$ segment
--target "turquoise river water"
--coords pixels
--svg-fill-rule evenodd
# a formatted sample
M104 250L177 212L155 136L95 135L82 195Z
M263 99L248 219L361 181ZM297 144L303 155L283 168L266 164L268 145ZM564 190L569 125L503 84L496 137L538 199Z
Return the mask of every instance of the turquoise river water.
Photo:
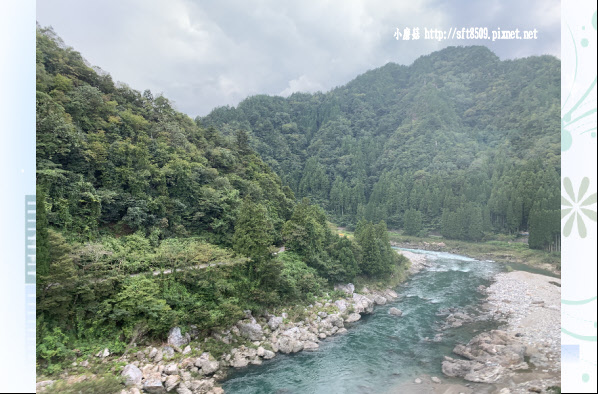
M290 355L278 354L274 359L266 361L261 366L250 366L233 372L222 386L227 394L243 394L274 393L278 394L305 393L378 393L401 392L397 388L419 376L439 376L445 381L441 371L442 356L449 355L457 342L467 342L479 331L491 328L492 323L476 323L457 328L445 330L442 339L436 342L430 340L441 331L437 330L443 318L436 314L443 308L456 307L474 310L483 296L475 289L480 285L488 285L494 275L503 269L496 262L482 261L447 253L415 250L410 251L425 254L432 266L416 274L396 289L400 296L398 300L376 308L372 315L364 315L360 321L346 326L349 330L346 334L332 337L320 342L320 350L313 352L302 352ZM388 315L388 308L395 306L403 311L402 318Z

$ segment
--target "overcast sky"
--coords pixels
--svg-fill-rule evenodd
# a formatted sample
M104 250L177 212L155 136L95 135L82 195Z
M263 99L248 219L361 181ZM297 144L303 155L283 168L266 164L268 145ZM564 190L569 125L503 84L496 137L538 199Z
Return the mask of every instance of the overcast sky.
M360 1L338 0L291 1L271 0L252 1L148 0L116 0L92 1L70 0L37 0L37 20L43 26L51 26L67 45L74 47L92 64L110 73L115 81L121 81L138 90L150 89L155 94L162 93L174 103L175 108L193 117L207 114L216 106L235 105L248 96L257 94L288 95L296 91L325 91L344 84L365 71L392 62L409 65L420 56L451 45L486 45L502 59L548 54L560 57L560 0L491 0L475 2L467 0L394 0ZM538 30L536 40L475 41L471 40L423 40L423 29L438 28L448 30L452 27L486 27L490 30L502 29ZM401 29L419 27L422 32L420 40L396 40L393 35L397 27Z

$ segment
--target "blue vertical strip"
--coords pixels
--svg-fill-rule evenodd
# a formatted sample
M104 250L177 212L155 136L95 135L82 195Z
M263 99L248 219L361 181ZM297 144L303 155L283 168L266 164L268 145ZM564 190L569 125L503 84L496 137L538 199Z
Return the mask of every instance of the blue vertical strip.
M36 351L36 195L26 195L25 198L25 315L25 337L26 361L28 365L35 365Z
M25 198L25 263L25 283L35 285L36 281L35 279L36 269L36 195L26 195Z
M570 363L570 364L579 362L580 358L580 350L579 345L574 344L576 345L561 345L561 361L564 363Z

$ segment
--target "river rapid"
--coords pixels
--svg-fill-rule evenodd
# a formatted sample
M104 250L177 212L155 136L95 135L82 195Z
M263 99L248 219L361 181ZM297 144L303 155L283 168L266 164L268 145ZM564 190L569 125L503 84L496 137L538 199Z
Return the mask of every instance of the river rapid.
M227 394L290 393L381 393L400 392L401 385L406 384L421 376L438 376L444 381L451 382L442 375L441 366L444 355L450 355L455 343L468 341L478 333L495 327L493 322L479 322L440 331L439 327L443 317L438 315L443 309L457 307L474 314L483 297L476 289L480 285L488 286L494 275L503 270L500 265L494 262L477 260L448 253L418 250L408 250L426 255L429 266L411 277L396 289L400 298L383 306L377 306L373 315L364 315L360 321L345 326L350 330L346 334L328 338L320 342L320 350L286 355L281 354L259 366L250 366L232 372L222 386ZM401 317L389 315L388 310L392 307L398 308L404 312Z

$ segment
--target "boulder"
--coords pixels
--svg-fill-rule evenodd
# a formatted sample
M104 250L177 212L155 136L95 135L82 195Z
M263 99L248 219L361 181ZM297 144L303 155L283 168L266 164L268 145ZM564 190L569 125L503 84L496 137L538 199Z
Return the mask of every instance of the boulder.
M283 322L283 318L282 317L272 316L267 323L269 327L272 331L276 330Z
M190 346L188 345L183 349L182 354L185 355L191 353L192 350Z
M230 360L230 365L235 368L240 368L245 367L248 365L249 361L242 354L238 353L236 353L234 357Z
M102 359L108 357L110 354L109 350L106 347L104 350L97 353L95 357L102 358Z
M275 353L272 351L265 349L264 351L264 355L262 357L267 360L267 359L271 359L275 357Z
M169 392L176 388L179 385L180 381L180 376L176 375L169 375L164 382L164 385L167 392Z
M306 341L303 345L303 350L306 351L314 351L319 349L319 345L317 343L310 341Z
M373 313L374 307L374 302L366 296L356 293L353 294L354 306L355 312L360 313Z
M470 361L464 360L453 360L455 359L448 360L444 359L446 360L442 362L442 371L446 376L453 377L463 377L470 372L471 368Z
M294 353L303 350L303 342L297 340L292 337L286 336L281 336L277 342L277 346L280 351L287 354L290 353Z
M361 319L361 315L358 313L351 313L345 320L345 322L350 323L356 322L357 321Z
M146 378L143 384L143 390L151 394L163 394L166 392L164 387L162 383L161 374L158 372L151 372Z
M194 392L192 393L207 393L211 391L214 387L214 379L204 379L200 380L196 380L192 381L189 388Z
M375 297L374 295L374 300L373 300L376 305L384 305L387 303L387 299L384 297L380 295L376 295Z
M416 378L414 381L414 383L418 384L422 384L422 380L420 378Z
M162 348L163 358L163 359L168 360L173 358L175 354L175 351L173 347L169 346L165 346Z
M256 323L238 323L237 326L239 330L241 336L253 341L261 340L263 333L262 327Z
M176 363L172 363L172 364L167 365L164 369L163 373L167 375L178 375L179 371L179 370Z
M193 394L193 392L183 384L179 384L176 391L177 393L178 394Z
M170 345L176 348L181 348L188 344L190 340L190 337L188 333L186 335L182 335L180 327L173 327L169 332L167 342Z
M347 302L343 299L335 301L335 305L341 313L345 312L347 309Z
M136 366L132 364L127 364L124 368L121 374L124 377L126 386L134 386L140 384L142 380L143 375L140 369Z
M152 360L156 363L162 361L163 357L163 351L160 349L159 349L154 353L154 357L152 357ZM149 353L151 354L150 355L154 352L153 351Z
M329 314L322 322L326 322L335 327L341 328L344 327L344 322L342 317L338 314Z
M441 380L437 377L433 376L432 378L431 376L431 380L433 383L440 384L441 382Z
M342 291L346 293L346 294L350 296L353 295L353 294L355 290L355 286L351 283L347 283L349 284L338 284L334 286L334 289L338 291Z
M218 370L220 365L218 361L208 353L203 353L200 357L196 359L195 365L202 370L199 372L204 375L208 375L212 374Z
M397 316L402 316L402 311L394 307L391 307L388 312L390 315Z

